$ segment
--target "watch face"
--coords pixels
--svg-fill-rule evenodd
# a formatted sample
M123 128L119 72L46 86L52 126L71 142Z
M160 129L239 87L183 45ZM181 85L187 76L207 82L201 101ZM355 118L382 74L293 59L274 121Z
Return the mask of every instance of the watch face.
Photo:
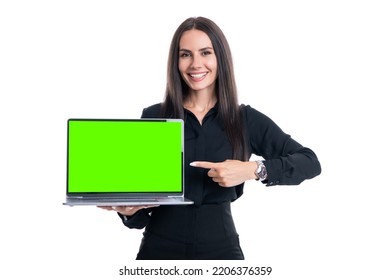
M261 180L267 179L266 178L266 174L264 166L261 168L260 175Z
M263 162L259 162L259 166L257 172L257 174L260 180L262 181L266 179L267 179L267 174L265 166Z

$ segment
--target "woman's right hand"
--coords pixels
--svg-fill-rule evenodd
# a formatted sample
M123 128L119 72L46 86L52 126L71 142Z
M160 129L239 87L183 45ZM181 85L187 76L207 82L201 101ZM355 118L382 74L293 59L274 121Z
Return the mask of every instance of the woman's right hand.
M125 216L131 216L135 214L139 210L153 207L157 207L160 205L141 205L139 206L98 206L98 208L99 208L110 211L115 211Z

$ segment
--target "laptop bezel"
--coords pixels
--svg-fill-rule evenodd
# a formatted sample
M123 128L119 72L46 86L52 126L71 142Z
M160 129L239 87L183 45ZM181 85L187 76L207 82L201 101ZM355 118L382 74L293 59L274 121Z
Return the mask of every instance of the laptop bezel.
M66 197L71 199L74 198L111 198L115 199L126 198L130 198L134 199L139 198L145 198L172 197L184 197L185 192L184 179L184 121L181 119L148 118L133 119L97 118L69 118L67 121L67 155L66 168ZM129 122L179 122L181 125L181 181L181 191L177 192L109 192L69 192L69 151L70 131L69 127L71 121L88 121Z

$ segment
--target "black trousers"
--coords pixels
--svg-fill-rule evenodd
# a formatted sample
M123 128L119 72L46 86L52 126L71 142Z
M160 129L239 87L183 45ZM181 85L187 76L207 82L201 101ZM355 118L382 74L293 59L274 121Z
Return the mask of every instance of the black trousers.
M240 260L245 259L239 243L239 237L236 231L231 213L230 202L226 203L196 206L161 206L153 210L152 218L145 230L137 258L139 260Z

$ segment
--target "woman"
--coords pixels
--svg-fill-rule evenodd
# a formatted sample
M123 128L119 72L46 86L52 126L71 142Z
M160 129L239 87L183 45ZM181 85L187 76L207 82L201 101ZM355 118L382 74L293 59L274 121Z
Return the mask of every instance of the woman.
M128 228L145 228L144 236L136 259L244 259L230 209L230 203L242 195L244 182L253 179L259 180L267 185L295 185L320 174L321 168L316 156L310 149L303 147L280 129L272 120L249 106L239 106L230 49L226 39L219 27L209 19L198 17L185 20L178 28L173 37L169 52L166 95L164 103L154 105L143 110L142 118L182 118L185 122L185 196L194 201L194 205L189 206L129 207L103 207L109 210L116 210ZM248 161L252 153L261 156L266 161Z

